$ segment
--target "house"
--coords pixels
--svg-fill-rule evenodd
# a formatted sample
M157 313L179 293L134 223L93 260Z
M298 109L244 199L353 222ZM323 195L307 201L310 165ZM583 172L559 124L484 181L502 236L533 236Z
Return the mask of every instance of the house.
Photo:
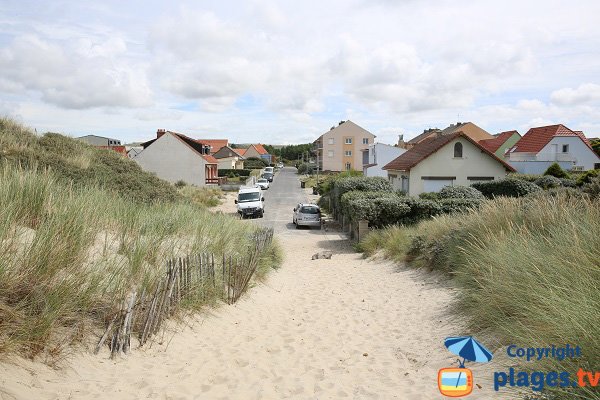
M266 150L262 144L251 144L245 151L243 155L246 159L251 158L260 158L264 160L270 165L273 161L273 156Z
M202 139L195 139L196 141L204 144L209 146L210 150L210 154L214 154L213 155L223 147L229 145L229 143L228 139L206 139L200 138Z
M130 158L134 158L143 151L143 148L144 147L135 145L136 146L126 146L127 154L128 157Z
M462 132L476 141L478 141L495 138L493 136L472 122L458 122L455 124L451 124L446 128L442 130L437 128L432 128L424 130L423 133L408 141L404 146L405 148L409 149L418 144L428 139L433 138L438 136L449 135L459 132Z
M370 177L387 177L387 171L383 170L384 166L405 152L407 150L396 146L380 143L369 144L367 149L362 149L363 161L363 175Z
M222 147L216 152L212 155L217 160L219 169L244 169L244 157L237 151L241 149L233 149L227 145ZM245 149L243 152L245 153Z
M218 183L218 162L209 152L209 145L201 143L182 134L161 129L157 130L157 138L141 144L144 150L133 159L146 171L155 173L160 178L174 183L181 180L191 185L201 186Z
M77 138L77 139L85 142L93 146L100 147L117 146L121 146L121 140L111 138L94 135L86 135Z
M478 141L480 144L500 158L504 158L507 152L514 144L521 139L521 135L516 130L503 132L495 135L493 139L487 139Z
M323 171L333 171L362 170L363 164L363 159L362 150L368 149L368 146L374 143L375 135L351 121L341 121L337 127L333 127L313 142L314 148L317 154L318 168Z
M468 186L476 182L503 179L508 172L514 172L513 168L466 133L459 131L451 134L439 135L422 141L383 167L387 172L389 180L394 187L407 193L411 196L416 196L425 192L437 192L445 186Z
M126 147L122 145L120 140L111 138L94 135L86 135L77 138L75 138L79 140L98 148L111 150L116 152L124 156L128 156Z
M582 171L600 168L600 159L585 136L582 131L574 131L561 124L531 128L517 143L508 150L508 162L520 173L541 174L553 163L558 163L563 169L568 170Z

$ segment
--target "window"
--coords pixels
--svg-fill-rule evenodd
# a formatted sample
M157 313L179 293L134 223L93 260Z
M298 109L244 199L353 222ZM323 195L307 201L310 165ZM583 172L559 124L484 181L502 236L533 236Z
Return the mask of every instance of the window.
M352 138L350 137L346 138L345 139L345 144L352 144Z
M458 142L454 145L454 158L462 158L463 156L463 147L462 143Z
M334 143L334 138L329 138L328 140L328 144L331 145L335 144Z
M568 153L569 151L569 145L567 144L563 144L562 147L562 152L564 153Z
M351 163L347 162L345 165L345 169L348 171L351 170Z
M391 184L393 185L395 180L396 177L397 179L397 175L394 175L390 174L389 176L388 174L388 179Z
M369 139L367 138L363 138L363 144L367 145L368 143L369 145Z
M594 169L600 169L600 163L594 163Z
M328 150L328 157L334 157L334 151L332 150Z
M348 156L352 156L352 151L350 150L346 150L345 152L345 156L350 157Z
M407 176L402 176L401 186L401 190L405 193L408 193L409 191L409 177Z

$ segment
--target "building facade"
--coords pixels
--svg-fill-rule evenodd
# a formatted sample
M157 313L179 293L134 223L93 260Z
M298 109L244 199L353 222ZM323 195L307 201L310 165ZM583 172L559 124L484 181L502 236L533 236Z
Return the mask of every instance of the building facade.
M363 171L363 150L368 150L369 146L374 143L375 135L349 120L341 123L336 127L332 127L329 131L320 136L313 144L317 154L319 170L324 171L332 171L336 172L354 170Z

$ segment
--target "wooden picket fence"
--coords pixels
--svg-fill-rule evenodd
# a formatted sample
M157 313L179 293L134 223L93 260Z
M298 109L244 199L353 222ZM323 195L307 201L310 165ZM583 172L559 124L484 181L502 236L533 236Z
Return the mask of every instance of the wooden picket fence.
M261 252L273 241L273 228L258 231L252 235L252 244L245 257L234 257L224 254L217 258L212 253L203 253L167 260L165 274L155 284L151 290L134 288L127 294L109 323L94 352L97 354L107 341L111 351L111 358L122 352L127 353L131 347L131 336L136 334L142 347L150 338L158 333L166 320L175 314L184 301L206 301L212 299L219 299L229 304L235 303L247 289L251 279L256 271Z

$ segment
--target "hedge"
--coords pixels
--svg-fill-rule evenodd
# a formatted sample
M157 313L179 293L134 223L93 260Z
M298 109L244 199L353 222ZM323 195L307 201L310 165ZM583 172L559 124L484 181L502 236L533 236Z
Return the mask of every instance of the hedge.
M551 175L545 175L535 180L537 181L533 182L543 189L547 189L556 188L562 186L562 184L561 179L558 178Z
M437 196L441 199L484 199L483 194L478 190L472 187L462 186L444 186L440 191Z
M218 176L221 177L237 177L241 176L244 177L249 177L252 170L248 169L218 169Z
M513 197L520 197L538 191L542 190L538 185L524 180L507 178L507 179L473 183L472 187L480 191L486 198L492 198L500 196Z
M341 205L341 198L343 194L352 191L366 191L389 192L393 193L393 188L389 181L380 177L370 177L358 176L356 177L351 177L335 180L332 185L331 196L332 202L335 209L340 209Z

